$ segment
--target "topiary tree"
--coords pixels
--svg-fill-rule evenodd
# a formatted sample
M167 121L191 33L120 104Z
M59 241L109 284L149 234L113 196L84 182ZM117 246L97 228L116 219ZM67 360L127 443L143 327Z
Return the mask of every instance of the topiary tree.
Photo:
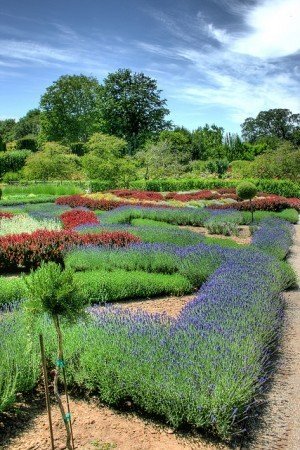
M68 450L73 450L74 446L70 410L66 384L65 363L63 353L63 339L60 324L61 319L68 322L74 322L84 315L84 310L87 305L83 303L78 294L79 286L74 279L74 275L72 270L63 270L61 266L53 262L42 263L41 267L26 278L24 278L27 292L27 299L23 306L31 319L36 315L42 315L46 313L52 320L56 332L57 340L57 355L56 368L54 376L54 394L58 404L65 426L67 435L66 446ZM62 371L67 403L67 412L66 412L59 393L58 385L59 377Z
M250 202L252 221L253 223L254 218L253 213L254 215L253 208L252 199L254 198L257 193L258 189L257 188L253 183L249 182L243 182L238 185L236 189L236 193L240 199L245 200L249 200Z

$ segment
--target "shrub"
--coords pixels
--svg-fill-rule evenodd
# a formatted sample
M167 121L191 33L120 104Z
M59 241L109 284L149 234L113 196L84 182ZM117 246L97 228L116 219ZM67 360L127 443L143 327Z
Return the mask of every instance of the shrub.
M8 212L0 212L0 220L4 218L7 219L11 219L13 216L13 214Z
M109 191L111 192L117 196L123 198L132 198L137 199L142 201L146 200L151 201L160 201L164 200L164 196L160 193L151 191L146 191L132 190L126 189L120 190L116 189L118 190L113 190Z
M90 211L79 210L73 209L75 210L67 211L61 214L60 218L62 222L65 229L72 229L76 227L77 226L85 224L98 224L99 222L98 218L97 217L94 212Z
M6 305L12 305L17 303L24 299L24 284L22 279L18 277L6 277L0 276L0 308Z
M16 141L16 150L30 150L31 152L35 152L38 150L38 146L36 137L30 136L26 136L22 138L21 138Z
M110 247L121 246L125 246L131 243L139 242L139 239L127 232L111 232L83 235L70 230L56 231L39 230L30 234L25 233L0 237L0 270L8 272L22 268L26 270L39 267L43 261L45 262L52 261L63 264L63 255L66 250L75 245L89 245L87 244L110 246Z
M31 154L32 153L28 150L18 150L14 151L6 152L0 155L0 177L2 177L5 173L10 172L17 172L24 167L25 163L27 159Z
M170 192L171 191L185 191L196 189L229 188L235 188L242 180L207 178L175 178L173 179L160 179L144 181L145 180L140 180L131 182L131 187L135 189L144 189L152 191ZM249 179L243 181L249 181L255 184L259 190L270 193L276 194L287 197L300 197L300 184L289 180L265 179Z
M255 196L257 193L257 188L253 183L249 182L243 182L239 184L236 189L236 192L239 198L243 200L252 200Z

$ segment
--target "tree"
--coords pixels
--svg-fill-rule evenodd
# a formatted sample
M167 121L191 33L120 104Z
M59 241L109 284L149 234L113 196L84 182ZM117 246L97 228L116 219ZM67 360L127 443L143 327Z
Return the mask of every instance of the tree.
M252 223L254 219L254 216L252 200L255 196L256 195L258 190L256 186L253 183L249 182L243 182L238 185L236 189L236 193L240 199L245 200L249 200L250 202L251 215Z
M38 109L31 109L33 110L29 110L25 116L19 119L15 126L14 133L14 139L21 139L28 136L29 135L37 136L39 134L40 130L40 110Z
M127 144L126 141L115 136L112 136L101 133L94 133L85 145L86 153L82 158L82 164L85 174L91 179L99 179L110 182L113 185L128 187L129 181L135 178L136 170L135 163L128 157L121 157Z
M239 160L244 159L244 154L245 156L246 151L245 147L239 135L234 133L227 133L225 136L224 141L225 153L228 160L228 161Z
M189 162L191 158L191 133L187 130L183 128L178 128L173 130L165 130L160 133L159 136L158 142L166 142L170 150L176 157L181 163L185 164Z
M61 77L50 86L42 97L40 102L41 116L40 120L41 124L41 132L44 138L49 141L60 141L66 143L86 141L91 134L100 129L100 93L101 89L99 83L95 78L82 75L66 75Z
M27 179L48 180L58 180L78 178L79 176L79 158L75 155L71 154L68 148L55 142L48 142L43 145L42 151L37 152L28 157L24 169L24 175Z
M210 173L216 173L218 176L218 178L222 178L223 176L226 172L229 166L228 160L226 159L220 159L216 160L212 160L207 163L206 168Z
M178 155L173 153L172 149L167 141L163 141L156 143L149 141L145 146L143 150L139 151L136 155L136 158L143 170L143 175L145 179L172 177L173 176L177 176L184 172L184 168L178 158Z
M223 137L224 129L214 124L210 125L206 124L204 127L200 127L195 130L192 134L192 155L193 159L197 159L206 160L210 158L214 159L219 158L223 158L225 155L225 150L223 144Z
M116 157L120 157L124 152L127 145L126 141L115 136L111 136L103 133L94 133L85 145L87 152L94 152L99 156L104 158L108 155L112 155Z
M6 143L14 140L14 135L16 123L15 119L3 119L5 120L0 120L0 134L4 142Z
M116 72L110 73L104 81L101 92L101 105L102 121L101 128L104 133L111 134L125 139L129 144L129 153L133 152L147 140L152 134L163 130L170 127L170 122L165 121L165 116L169 114L169 110L165 107L166 100L160 98L161 90L157 90L157 81L141 73L134 73L129 69L120 69Z
M246 119L241 126L243 139L252 143L257 141L261 138L267 136L276 137L282 140L286 140L297 141L300 134L300 114L293 114L289 109L271 109L267 111L261 111L255 119L250 117Z

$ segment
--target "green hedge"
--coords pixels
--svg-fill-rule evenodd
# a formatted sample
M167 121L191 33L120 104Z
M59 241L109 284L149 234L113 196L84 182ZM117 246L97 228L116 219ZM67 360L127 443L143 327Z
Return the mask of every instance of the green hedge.
M172 191L185 191L197 189L206 189L230 187L236 188L236 187L241 181L241 180L211 178L189 178L185 179L166 179L150 180L146 181L142 180L133 181L131 184L131 188L165 192ZM254 183L260 191L280 195L287 197L300 197L300 184L287 180L264 179L244 179L243 181L248 181Z
M25 164L25 162L27 158L31 153L31 151L27 150L18 150L14 151L4 152L0 155L0 177L1 177L7 172L16 172L20 170Z

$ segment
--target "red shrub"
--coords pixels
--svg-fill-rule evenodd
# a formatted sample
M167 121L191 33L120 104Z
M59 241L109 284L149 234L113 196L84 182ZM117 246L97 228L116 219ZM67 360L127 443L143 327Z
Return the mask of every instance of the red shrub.
M84 207L88 208L92 210L109 210L114 209L121 206L141 206L154 207L171 208L171 206L165 205L158 205L154 203L144 202L131 203L124 201L119 201L100 199L99 200L87 197L83 197L79 195L73 195L69 196L60 197L56 200L56 204L63 205L67 205L74 208L77 207Z
M90 223L91 224L98 224L99 222L98 218L97 217L94 212L90 211L79 210L74 209L74 210L63 212L65 213L61 214L60 218L63 223L65 229L72 229L76 227L77 226L86 224Z
M276 198L270 197L260 199L256 199L252 201L252 205L254 210L261 210L279 212L285 209L290 208L294 208L300 211L300 199L294 198L289 198L281 197L277 196ZM251 205L249 201L244 201L242 202L237 202L232 204L220 205L211 205L210 208L217 209L223 209L234 208L238 210L245 211L251 211Z
M63 263L63 255L66 250L75 245L100 245L114 247L123 247L133 243L140 242L140 239L127 232L106 232L94 234L82 234L69 230L58 231L38 230L33 233L25 233L0 237L0 270L5 271L15 270L21 267L27 269L36 268L40 265L42 261L54 261L59 263Z
M0 212L0 219L5 218L12 218L13 216L13 214L12 213L4 212Z

